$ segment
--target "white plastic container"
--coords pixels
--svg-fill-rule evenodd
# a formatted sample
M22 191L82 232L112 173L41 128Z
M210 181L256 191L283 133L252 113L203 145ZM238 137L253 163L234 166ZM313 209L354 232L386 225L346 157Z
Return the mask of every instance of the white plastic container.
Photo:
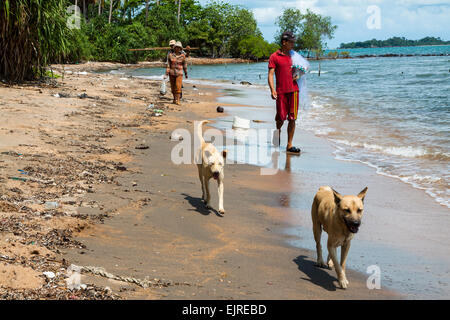
M242 118L235 116L233 120L233 124L232 126L233 130L234 128L249 129L250 127L250 120Z

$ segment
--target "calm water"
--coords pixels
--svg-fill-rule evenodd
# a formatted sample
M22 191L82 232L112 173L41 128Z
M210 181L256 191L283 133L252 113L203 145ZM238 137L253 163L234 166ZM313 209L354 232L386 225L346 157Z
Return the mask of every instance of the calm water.
M449 167L450 151L450 46L425 47L357 49L357 54L373 54L396 53L410 54L445 53L449 56L428 56L325 60L320 62L321 76L318 75L318 61L311 60L311 72L307 75L311 106L301 117L300 122L301 127L330 140L336 149L335 154L337 159L359 161L375 168L379 174L395 177L425 191L439 203L450 208ZM239 81L250 81L254 87L264 89L267 94L254 98L253 105L274 104L268 97L267 84L267 62L263 63L203 66L189 66L190 82L195 82L201 79L213 84L241 87ZM158 78L163 72L162 68L132 70L132 75Z

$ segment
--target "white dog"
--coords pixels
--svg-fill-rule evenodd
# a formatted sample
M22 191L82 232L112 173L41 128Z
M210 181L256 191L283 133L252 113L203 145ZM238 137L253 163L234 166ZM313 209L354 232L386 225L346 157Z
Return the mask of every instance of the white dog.
M224 214L225 212L223 205L223 196L224 188L223 184L224 176L224 165L227 152L225 149L220 154L213 144L204 142L202 131L202 125L209 122L205 120L197 123L197 133L201 146L198 151L197 155L198 159L197 163L199 175L202 187L202 198L205 203L207 208L211 208L210 201L209 181L212 177L217 181L218 185L219 205L219 213Z

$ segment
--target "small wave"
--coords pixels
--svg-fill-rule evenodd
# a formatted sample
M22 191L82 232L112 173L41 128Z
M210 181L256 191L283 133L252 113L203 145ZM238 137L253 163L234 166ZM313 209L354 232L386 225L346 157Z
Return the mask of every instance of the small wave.
M347 140L336 139L332 139L334 142L352 147L363 148L374 151L378 151L386 154L399 156L411 158L422 157L426 155L431 155L428 151L420 147L416 147L408 146L404 147L388 146L382 146L374 144L356 142L352 142Z
M389 177L398 179L403 182L408 184L417 189L423 190L430 196L439 204L450 208L450 199L441 196L443 192L435 189L432 185L438 182L441 182L442 178L438 177L428 176L424 176L416 174L412 176L404 176L386 172L383 168L375 164L368 161L364 161L359 159L348 157L350 155L346 155L340 154L345 151L339 146L334 153L336 160L358 162L364 164L370 167L375 169L377 174Z

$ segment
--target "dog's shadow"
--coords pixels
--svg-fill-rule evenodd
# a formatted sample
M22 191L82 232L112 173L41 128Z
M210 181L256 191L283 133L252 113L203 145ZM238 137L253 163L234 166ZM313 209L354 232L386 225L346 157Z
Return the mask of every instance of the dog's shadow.
M182 196L184 196L184 199L188 201L192 207L196 208L194 209L190 209L190 211L196 211L205 216L209 215L211 211L215 213L218 217L223 217L218 211L212 208L208 209L202 199L202 198L197 197L193 197L187 194L183 193L182 192Z
M322 268L316 266L314 261L309 260L305 259L308 257L302 255L292 260L297 264L299 270L305 274L310 278L301 278L304 280L309 281L329 291L336 291L337 288L334 282L338 279L329 274L326 269Z

